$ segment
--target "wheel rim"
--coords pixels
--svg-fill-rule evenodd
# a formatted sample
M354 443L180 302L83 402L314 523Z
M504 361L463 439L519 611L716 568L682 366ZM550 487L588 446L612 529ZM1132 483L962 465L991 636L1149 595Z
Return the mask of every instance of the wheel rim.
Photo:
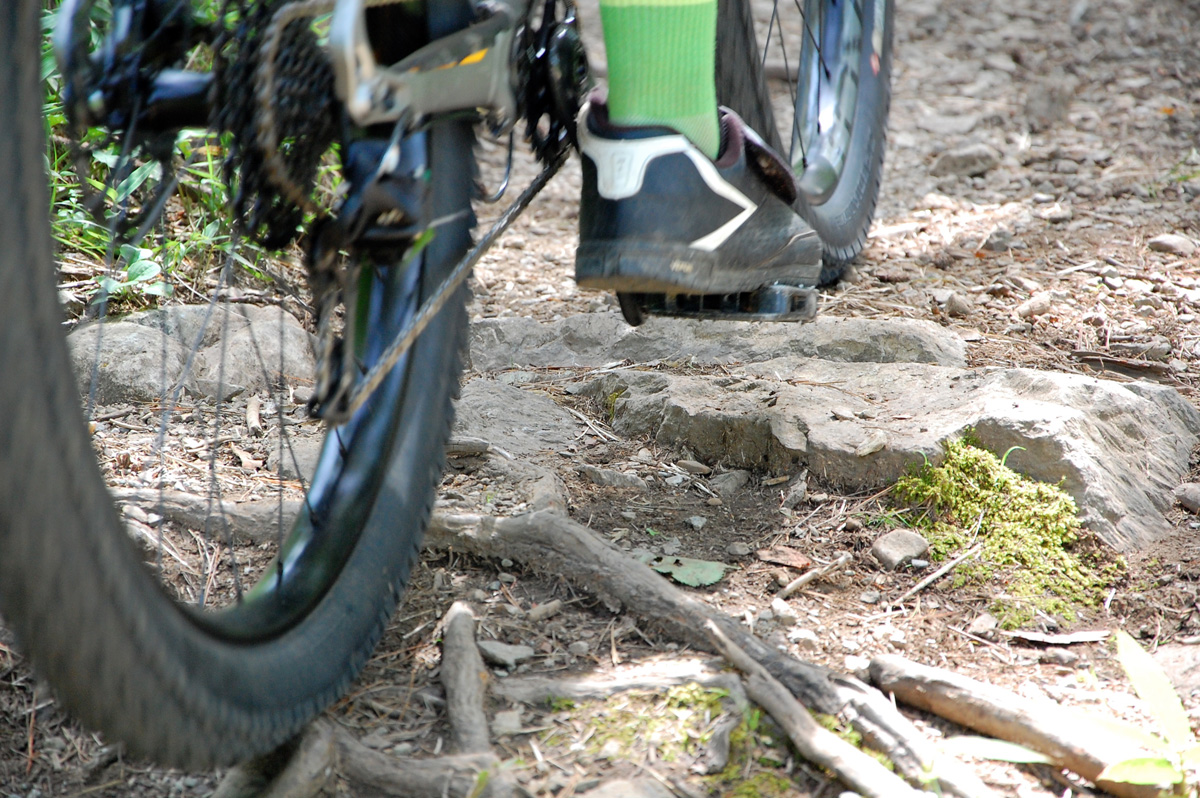
M788 8L781 9L777 0L764 41L763 64L772 74L778 74L780 64L790 97L790 113L780 116L791 119L790 135L782 131L781 140L786 143L786 156L798 176L801 193L809 204L821 204L832 196L844 170L849 152L857 103L864 38L864 14L861 5L850 0L803 0L792 0L801 20L797 23Z

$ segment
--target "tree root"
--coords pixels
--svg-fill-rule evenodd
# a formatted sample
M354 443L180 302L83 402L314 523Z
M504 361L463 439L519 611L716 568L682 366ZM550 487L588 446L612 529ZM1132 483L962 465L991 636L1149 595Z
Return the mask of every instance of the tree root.
M709 624L761 666L804 705L822 713L841 716L896 764L901 773L913 783L923 784L936 774L945 794L973 798L996 795L963 765L933 748L918 731L883 695L856 679L784 655L748 633L734 620L678 589L659 574L594 535L589 529L555 512L541 511L517 517L497 519L485 516L436 514L426 535L426 546L438 550L453 550L480 556L518 560L534 570L557 574L599 597L613 612L624 609L648 624L657 626L665 635L698 649L718 653L707 631Z

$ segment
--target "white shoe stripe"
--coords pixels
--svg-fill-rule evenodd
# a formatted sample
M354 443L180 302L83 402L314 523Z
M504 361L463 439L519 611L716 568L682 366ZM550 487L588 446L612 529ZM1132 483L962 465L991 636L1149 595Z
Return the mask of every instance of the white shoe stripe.
M704 251L713 251L722 244L746 222L758 208L756 204L721 177L713 162L692 145L687 154L710 189L715 193L743 208L741 213L714 231L692 242L689 246Z

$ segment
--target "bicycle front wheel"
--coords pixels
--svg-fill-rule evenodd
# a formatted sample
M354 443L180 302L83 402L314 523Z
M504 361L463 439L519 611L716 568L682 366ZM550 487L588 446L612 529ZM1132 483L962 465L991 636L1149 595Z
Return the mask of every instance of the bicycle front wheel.
M821 284L834 283L863 248L878 197L886 137L892 54L893 0L796 0L791 4L761 0L720 0L718 13L717 84L718 101L736 111L793 165L801 187L797 210L819 234L825 246Z
M106 489L80 408L80 397L63 336L50 247L37 26L38 2L17 0L0 8L0 49L9 54L0 64L0 181L12 195L0 210L0 360L5 385L0 391L0 612L66 708L89 725L126 744L130 753L170 765L198 769L241 761L279 746L345 691L378 641L416 558L440 473L466 326L465 289L446 305L354 419L330 431L302 508L273 565L259 583L216 612L181 603L168 593L124 530ZM473 133L464 122L437 124L412 142L432 180L431 216L442 221L423 250L399 263L373 263L363 268L369 299L359 304L369 332L354 350L366 366L440 285L470 243Z

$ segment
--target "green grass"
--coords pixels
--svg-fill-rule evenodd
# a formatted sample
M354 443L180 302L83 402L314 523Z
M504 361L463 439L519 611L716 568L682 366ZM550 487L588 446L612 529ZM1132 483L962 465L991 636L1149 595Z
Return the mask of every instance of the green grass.
M78 280L81 265L90 264L94 286L81 291L86 301L99 298L105 290L113 295L118 311L151 305L173 294L176 287L186 286L204 296L211 290L210 273L231 256L256 279L263 280L268 270L255 267L267 254L248 240L235 241L228 207L230 195L221 171L227 143L206 130L184 130L177 136L174 160L180 172L180 187L167 205L158 224L136 248L113 244L108 221L96 218L85 205L85 187L105 194L110 218L115 205L126 202L135 210L154 195L162 171L157 163L135 157L132 163L122 164L120 144L106 143L107 132L89 128L81 141L95 152L83 175L78 174L73 163L68 124L61 97L62 81L49 37L57 21L57 3L48 3L41 20L43 38L41 72L45 88L43 111L47 133L46 169L50 182L50 219L53 238L61 256L70 256L73 279ZM92 38L94 47L108 28L109 2L100 0L92 8ZM218 17L221 3L216 0L192 3L195 13L212 21ZM192 59L194 64L211 63L211 54L197 52ZM123 166L118 180L113 170Z

